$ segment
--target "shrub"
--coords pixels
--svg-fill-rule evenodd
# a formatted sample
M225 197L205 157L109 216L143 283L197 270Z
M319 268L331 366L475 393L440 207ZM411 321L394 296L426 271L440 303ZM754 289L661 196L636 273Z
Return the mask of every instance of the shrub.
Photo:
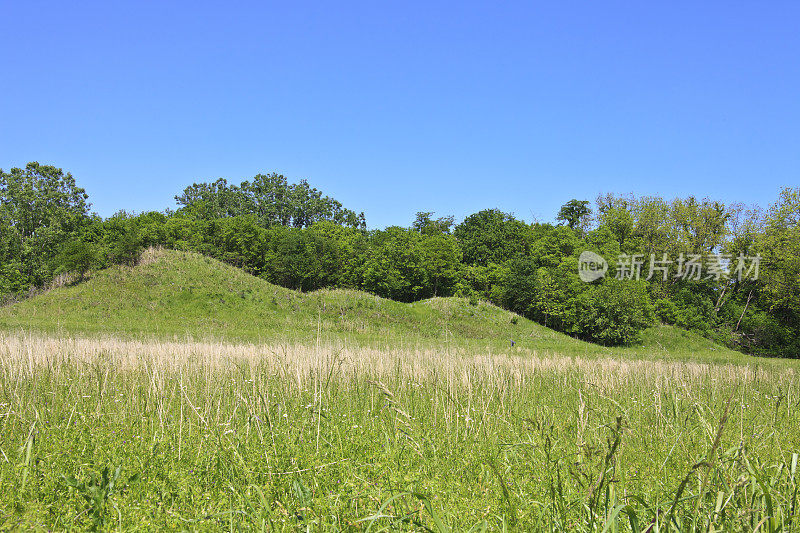
M590 286L589 290L581 295L581 310L579 314L578 329L583 337L605 344L629 344L637 340L642 330L653 324L654 312L644 281L606 279L603 283Z
M86 273L91 270L97 261L97 252L95 246L82 240L75 240L67 243L61 250L56 259L57 264L61 266L57 269L63 272L71 272L77 274L81 280L84 279Z

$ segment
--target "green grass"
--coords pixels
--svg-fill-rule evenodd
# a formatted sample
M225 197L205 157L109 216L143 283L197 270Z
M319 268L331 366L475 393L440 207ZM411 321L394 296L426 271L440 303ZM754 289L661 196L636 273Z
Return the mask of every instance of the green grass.
M59 288L0 309L0 530L417 531L797 531L800 448L800 382L795 361L756 359L724 348L694 334L669 327L649 328L638 345L611 349L570 338L484 302L445 297L405 305L354 291L292 292L195 253L149 252L139 267L108 269L77 285Z
M211 345L143 343L5 336L0 349L0 529L110 530L465 531L472 528L502 531L712 531L791 531L798 504L800 433L797 374L789 370L755 371L747 367L642 361L506 358L488 360L462 353L344 350L297 346L272 354L254 346L237 348L241 353L224 355Z
M621 348L609 348L576 340L482 301L473 306L464 298L436 298L410 304L400 303L352 290L325 290L304 294L279 287L216 260L193 253L163 250L146 252L142 265L134 267L113 267L95 274L86 282L56 289L0 309L0 330L33 330L64 334L107 334L166 339L205 338L243 342L311 342L321 335L325 340L342 339L365 346L399 347L406 346L458 346L500 352L546 353L584 357L611 356L656 359L662 358L760 364L764 362L713 343L695 334L670 327L659 327L646 331L640 344ZM515 351L510 348L512 338L516 342Z

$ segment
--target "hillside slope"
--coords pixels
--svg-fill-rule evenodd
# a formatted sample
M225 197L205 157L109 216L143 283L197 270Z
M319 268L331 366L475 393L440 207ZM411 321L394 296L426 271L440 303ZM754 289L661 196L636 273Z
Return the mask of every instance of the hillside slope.
M637 357L674 357L741 362L745 356L713 344L690 333L663 327L646 331L642 346L611 349L573 339L485 302L474 305L462 298L435 298L410 304L400 303L352 290L324 290L303 294L270 284L237 268L195 253L150 249L137 267L113 267L96 273L86 282L56 289L0 309L0 328L33 330L79 334L105 334L170 338L208 338L252 342L321 342L341 341L384 346L421 345L447 347L481 347L495 352L522 351L586 356L615 354Z

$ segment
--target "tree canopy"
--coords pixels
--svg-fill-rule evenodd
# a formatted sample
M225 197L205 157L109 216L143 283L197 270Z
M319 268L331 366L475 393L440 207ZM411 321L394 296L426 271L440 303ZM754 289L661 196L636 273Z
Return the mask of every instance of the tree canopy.
M561 224L527 223L497 209L478 210L456 225L453 217L420 211L408 226L367 231L364 217L302 181L292 184L281 174L262 174L233 186L224 179L192 184L176 197L179 210L133 214L122 211L105 219L89 213L88 195L70 174L52 166L30 163L23 169L0 170L0 298L20 297L63 272L73 272L78 282L95 269L115 264L134 265L144 247L157 246L196 251L223 260L274 283L300 291L332 287L360 289L405 303L435 296L459 296L490 301L573 336L606 344L634 343L640 332L651 324L664 323L692 329L725 344L752 353L799 357L800 349L800 188L784 188L768 211L709 199L644 197L605 195L598 197L593 211L584 200L569 200L556 215ZM580 256L587 250L607 260L607 275L586 284L578 275ZM710 263L702 276L680 275L686 265L712 257L727 261L727 271ZM646 274L657 263L665 265L656 276Z
M197 217L207 219L222 218L247 215L254 215L260 226L267 227L278 225L299 228L306 228L320 221L331 221L354 228L365 229L366 225L364 214L344 208L341 203L310 186L306 180L291 185L283 175L272 173L267 175L259 174L250 181L244 181L238 185L229 185L226 179L221 178L213 182L196 183L184 189L182 194L175 196L176 201L183 211Z

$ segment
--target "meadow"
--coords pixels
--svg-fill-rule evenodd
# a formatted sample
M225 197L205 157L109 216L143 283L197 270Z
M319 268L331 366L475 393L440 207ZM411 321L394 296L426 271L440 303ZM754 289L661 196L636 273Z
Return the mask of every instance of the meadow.
M0 336L0 525L3 529L198 530L361 530L736 531L790 531L796 528L800 392L795 369L727 364L477 353L459 348L383 350L343 343L269 344L143 340L9 333Z
M800 382L795 361L753 358L674 327L656 327L645 331L639 344L609 348L573 339L482 301L443 297L405 305L354 291L291 292L198 254L150 250L137 267L113 267L0 309L0 530L419 531L795 531L800 477Z
M302 293L271 284L240 269L197 253L155 249L146 250L135 267L115 266L94 273L81 284L62 280L43 293L0 308L0 331L39 331L58 336L112 336L116 338L176 341L213 340L223 342L261 344L265 343L314 344L320 336L324 342L343 342L364 347L390 350L423 346L435 349L461 348L476 353L553 354L586 358L605 357L752 364L783 367L792 364L786 360L751 357L714 343L696 334L667 325L645 329L640 343L621 347L609 347L581 341L479 299L455 298L433 298L412 303L400 303L360 291L339 289Z

